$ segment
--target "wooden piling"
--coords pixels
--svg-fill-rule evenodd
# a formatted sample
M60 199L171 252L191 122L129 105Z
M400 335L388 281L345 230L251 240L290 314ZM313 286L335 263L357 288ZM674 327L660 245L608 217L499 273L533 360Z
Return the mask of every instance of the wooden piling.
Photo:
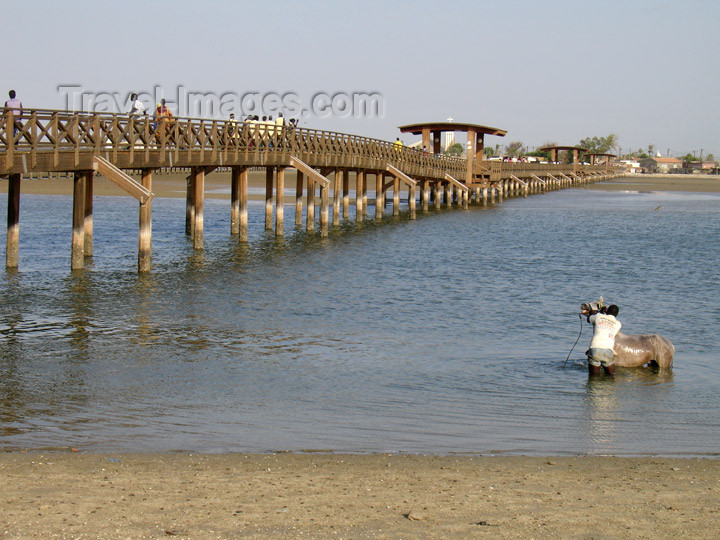
M193 236L194 218L194 198L195 188L194 184L195 176L192 172L186 179L186 214L185 231L186 235Z
M400 211L400 180L396 175L393 179L393 215L399 215Z
M138 257L138 271L141 273L149 272L151 268L152 238L152 224L151 213L152 199L148 198L144 203L140 202L139 215ZM145 187L148 191L152 191L152 169L143 169L141 180L142 186Z
M193 170L194 180L194 216L193 239L193 247L196 249L202 249L204 240L204 187L205 171L203 167L198 167Z
M19 261L19 219L21 178L21 174L9 174L8 194L7 215L6 257L6 268L17 268ZM12 134L12 128L8 133Z
M343 170L342 175L342 215L345 220L349 218L349 170Z
M239 199L239 214L238 218L239 231L238 229L239 239L244 242L248 240L248 169L244 167L239 170L239 191L238 195Z
M307 232L313 232L315 227L315 183L312 177L308 174L307 181L307 200L306 223L306 228Z
M321 184L320 189L321 203L320 220L321 236L324 237L328 236L329 218L329 191L330 187L328 182L327 184Z
M272 230L272 217L273 193L274 167L266 167L265 197L265 230Z
M434 205L436 209L440 209L442 204L441 196L442 184L439 180L435 182L434 191Z
M362 194L362 200L363 216L369 216L367 190L368 192L368 179L364 171L363 173Z
M85 201L85 180L86 176L84 172L76 172L74 175L73 196L72 235L71 258L71 270L83 269L84 265L84 223Z
M86 171L85 176L84 226L84 257L91 257L93 254L93 203L94 171Z
M384 175L379 171L376 175L376 181L375 214L375 219L381 219L383 215L384 209L384 199L383 195L384 185Z
M356 222L362 222L363 220L364 209L363 198L363 194L365 187L365 172L359 169L356 173L356 194L355 198L356 206Z
M300 171L296 171L296 188L295 211L295 223L296 227L302 226L302 210L303 205L302 201L303 195L304 174Z
M284 232L284 193L285 167L277 167L276 190L276 208L275 231L276 236L283 236Z
M334 173L333 184L333 215L332 220L333 226L338 226L340 222L340 197L341 185L342 179L340 170L336 169Z
M231 229L230 231L231 235L239 234L239 212L240 214L239 205L240 207L239 194L240 174L241 168L239 167L231 167L231 210L230 223Z

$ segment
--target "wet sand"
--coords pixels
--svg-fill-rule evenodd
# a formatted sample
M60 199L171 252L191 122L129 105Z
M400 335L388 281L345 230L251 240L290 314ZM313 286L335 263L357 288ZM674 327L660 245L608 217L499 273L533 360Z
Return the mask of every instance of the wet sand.
M698 175L662 175L644 174L626 176L585 186L583 188L613 191L655 191L720 192L720 176ZM186 173L159 174L153 174L152 190L156 197L184 198L186 194ZM21 193L72 195L72 179L40 179L22 180ZM230 199L230 172L213 172L205 176L206 198ZM128 196L125 192L105 178L98 176L94 184L94 194L98 196ZM263 199L264 195L252 192L252 188L265 189L265 174L261 171L250 171L248 181L251 192L248 197L255 200ZM286 171L285 190L294 190L296 176L293 168ZM0 190L7 193L7 179L1 179Z
M0 533L9 538L159 538L171 536L186 538L544 538L554 536L564 538L716 538L720 523L720 460L703 459L616 458L610 457L549 458L448 456L276 454L260 455L189 455L183 454L109 455L0 453L1 494Z

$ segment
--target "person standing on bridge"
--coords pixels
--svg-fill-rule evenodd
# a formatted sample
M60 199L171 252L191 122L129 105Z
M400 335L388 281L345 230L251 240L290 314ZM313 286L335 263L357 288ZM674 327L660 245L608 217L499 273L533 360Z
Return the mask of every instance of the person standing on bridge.
M395 150L399 151L403 148L403 144L401 140L397 136L396 140L393 145Z
M14 135L16 135L19 128L22 127L22 123L18 118L22 116L23 110L23 105L21 101L16 98L16 94L15 90L9 90L9 97L10 99L5 102L4 107L12 112L15 118L14 125Z
M136 93L132 93L130 98L131 102L131 106L130 110L128 114L132 116L140 116L146 114L146 108L142 102L138 99L138 95Z
M158 126L163 126L163 118L165 118L164 122L165 126L164 131L164 135L166 138L169 134L173 120L173 116L170 110L166 105L166 100L163 98L156 108L155 113L155 117Z
M593 336L591 340L590 346L587 352L590 375L596 375L600 374L602 368L607 375L615 375L615 357L614 350L615 337L620 330L622 325L616 318L619 312L618 306L613 304L607 307L605 314L600 306L597 310L589 309L583 309L582 314L587 317L587 321L593 325Z

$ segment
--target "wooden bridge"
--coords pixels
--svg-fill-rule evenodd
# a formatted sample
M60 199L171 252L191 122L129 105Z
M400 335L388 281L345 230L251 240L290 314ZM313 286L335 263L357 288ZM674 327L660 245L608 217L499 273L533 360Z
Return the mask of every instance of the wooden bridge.
M353 135L258 122L139 116L48 110L24 110L20 116L4 108L0 128L0 175L9 177L6 268L18 267L20 190L22 177L35 173L65 172L73 175L73 218L71 269L82 269L86 257L92 256L93 214L93 184L96 173L112 181L139 201L139 230L138 271L149 272L151 259L151 225L152 175L157 169L178 168L187 169L186 230L197 250L203 248L203 208L205 175L220 169L231 169L231 233L247 241L248 213L248 168L265 168L265 227L273 229L273 202L275 234L284 234L285 170L296 168L295 224L302 225L303 191L306 195L306 230L315 231L316 221L315 210L319 200L319 234L328 235L332 189L332 225L339 225L341 205L345 216L349 215L351 177L355 188L356 221L368 216L368 177L375 176L374 218L381 219L391 190L393 214L400 213L401 186L407 193L406 201L411 217L415 217L418 204L423 212L446 205L491 204L506 197L524 195L606 179L617 175L605 165L511 163L482 160L482 153L468 152L468 158L456 158L396 145L386 141ZM127 170L141 172L139 181L127 174Z

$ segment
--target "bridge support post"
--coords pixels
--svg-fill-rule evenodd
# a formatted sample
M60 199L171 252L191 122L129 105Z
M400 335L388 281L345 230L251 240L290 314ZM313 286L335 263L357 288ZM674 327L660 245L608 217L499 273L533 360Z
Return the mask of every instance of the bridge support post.
M239 240L243 241L243 242L248 240L248 172L247 168L242 168L239 173Z
M342 174L340 170L336 169L334 174L333 183L333 216L332 220L333 226L338 226L340 222L340 194L342 178Z
M307 200L306 223L306 232L313 232L315 227L315 183L312 177L308 174L307 181Z
M428 210L429 202L429 183L427 179L423 179L421 182L420 193L420 198L421 208L424 212Z
M416 186L408 186L408 201L411 219L416 219Z
M490 197L490 201L489 201L491 205L494 205L496 201L496 194L497 190L496 187L490 187L489 189Z
M489 188L486 187L482 188L482 196L481 194L482 200L482 206L487 206L488 204L488 189Z
M72 235L71 258L71 269L74 270L82 269L84 265L84 223L85 201L85 195L86 173L77 171L74 175L73 196L73 220Z
M320 188L321 200L320 225L321 231L321 237L328 237L329 213L329 191L330 187L328 182L327 184L321 184Z
M9 176L8 193L7 217L6 256L6 268L17 268L19 260L19 221L20 199L21 174L12 174ZM12 127L7 133L12 134Z
M498 183L497 188L497 200L498 204L503 202L503 198L505 194L504 191L504 183L502 180Z
M142 273L150 272L151 267L152 239L152 221L151 216L152 198L148 198L144 203L140 201L139 214L138 255L138 271ZM152 191L152 169L142 169L141 183L148 191Z
M435 182L434 191L434 205L436 209L440 209L442 203L441 198L442 182L438 181Z
M349 170L343 170L342 177L342 201L343 219L347 220L349 217Z
M201 167L193 168L194 183L194 223L192 236L194 249L202 249L204 241L204 188L205 170Z
M356 194L355 198L356 206L356 222L363 222L364 207L363 194L365 187L365 172L359 169L356 173Z
M396 175L393 179L393 215L399 215L400 211L400 180Z
M362 202L363 214L365 218L369 215L368 206L368 199L367 195L368 187L368 179L364 171L363 174L362 197Z
M186 211L185 234L193 237L194 219L194 199L195 187L194 189L195 176L192 171L190 175L186 178Z
M375 214L375 219L381 219L383 215L384 209L384 177L383 173L379 172L376 175L376 181Z
M265 200L265 230L272 230L272 217L273 195L273 187L274 167L266 167Z
M296 171L296 189L295 212L295 223L296 227L300 227L302 224L302 208L303 204L302 202L303 192L304 174L300 171Z
M87 171L85 174L85 190L84 213L84 257L91 257L93 254L93 203L94 171Z
M275 236L284 236L284 201L285 167L277 167L276 188L276 192L275 197L276 197L275 230Z
M230 219L231 235L239 234L239 199L240 167L231 167L231 210Z

